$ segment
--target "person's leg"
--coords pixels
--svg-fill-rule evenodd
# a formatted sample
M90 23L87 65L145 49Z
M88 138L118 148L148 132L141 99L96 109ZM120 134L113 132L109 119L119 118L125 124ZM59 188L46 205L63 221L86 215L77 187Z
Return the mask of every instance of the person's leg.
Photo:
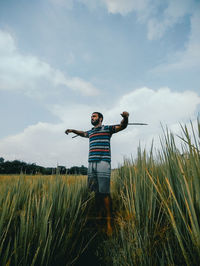
M110 185L111 167L110 162L104 161L99 161L101 162L97 162L97 173L98 185L98 189L100 193L109 194L110 192Z
M104 199L102 193L97 192L96 194L95 192L95 203L96 215L97 219L101 219L103 217L104 207Z
M99 196L101 199L101 204L100 202L101 209L101 213L102 217L106 220L107 233L110 234L112 233L111 221L112 213L112 202L110 194L110 180L111 170L111 166L109 162L102 161L98 163L97 164L97 174L99 187L99 191L101 195Z
M105 212L107 217L112 217L112 200L111 195L107 193L108 194L104 194L103 198L104 202L104 204L106 212Z
M89 162L88 167L88 187L91 192L95 192L94 203L94 205L91 214L94 219L94 217L98 218L100 214L99 215L100 201L99 188L97 176L97 163L95 162Z
M111 219L113 214L112 213L112 200L110 194L105 194L104 197L104 205L106 214L107 226L107 234L110 235L112 234L112 232Z
M97 163L95 162L89 162L88 167L88 187L90 191L99 192L99 187L97 175Z

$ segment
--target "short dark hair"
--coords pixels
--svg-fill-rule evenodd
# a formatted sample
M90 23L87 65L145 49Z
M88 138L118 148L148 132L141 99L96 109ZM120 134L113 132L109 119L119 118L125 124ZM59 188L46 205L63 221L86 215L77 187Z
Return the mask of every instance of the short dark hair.
M94 113L99 115L98 116L99 120L101 117L103 122L103 117L102 113L98 112L93 112L94 115Z

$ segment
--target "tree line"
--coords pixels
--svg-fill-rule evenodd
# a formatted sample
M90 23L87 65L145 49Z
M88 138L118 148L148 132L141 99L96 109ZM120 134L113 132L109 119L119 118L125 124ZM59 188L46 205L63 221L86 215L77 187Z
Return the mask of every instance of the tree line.
M40 174L47 175L58 174L83 175L87 175L87 167L86 167L82 165L81 167L76 166L70 167L72 168L67 168L64 166L50 167L46 167L40 166L34 163L28 163L21 161L17 160L9 161L5 161L3 157L0 157L0 174L21 174L21 173L30 175Z

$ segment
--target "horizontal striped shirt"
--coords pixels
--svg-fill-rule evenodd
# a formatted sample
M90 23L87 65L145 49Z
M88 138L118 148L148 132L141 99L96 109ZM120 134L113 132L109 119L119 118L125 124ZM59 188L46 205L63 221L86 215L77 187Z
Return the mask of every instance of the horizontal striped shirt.
M102 161L100 160L111 162L111 157L110 140L113 133L115 133L115 126L111 126L107 125L108 126L103 126L95 128L90 129L92 130L87 131L85 136L89 138L89 156L88 160L89 162L98 161Z

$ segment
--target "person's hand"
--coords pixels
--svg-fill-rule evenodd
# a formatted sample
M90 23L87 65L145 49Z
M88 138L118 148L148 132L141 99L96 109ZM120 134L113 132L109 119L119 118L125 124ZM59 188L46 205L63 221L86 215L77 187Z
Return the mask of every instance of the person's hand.
M72 133L72 129L68 129L64 132L68 135L68 133Z
M120 115L124 118L128 118L129 117L129 113L125 111Z

